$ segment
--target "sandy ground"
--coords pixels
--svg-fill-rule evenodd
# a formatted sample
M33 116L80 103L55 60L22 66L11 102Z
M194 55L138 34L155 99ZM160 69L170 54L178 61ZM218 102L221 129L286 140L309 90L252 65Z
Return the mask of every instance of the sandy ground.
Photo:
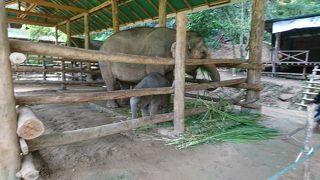
M210 180L214 179L247 180L255 180L266 179L295 160L301 148L296 145L281 140L281 136L273 140L250 144L237 144L203 145L183 150L179 150L147 135L141 134L132 138L120 134L63 146L46 148L39 153L46 164L42 165L41 179L78 180L168 180L172 179L183 180ZM107 113L91 110L86 102L85 104L60 105L39 105L31 107L34 111L43 121L46 127L46 133L56 132L96 126L114 122L120 120ZM306 118L305 112L288 109L282 102L268 106L263 106L264 122L270 126L278 128L285 133L304 125ZM294 80L263 78L263 81L290 87L292 93L299 92L302 82ZM320 179L320 154L318 151L312 161L312 179ZM20 92L32 90L42 90L47 89L56 90L60 88L53 86L49 87L32 86L27 87L17 86L15 92ZM283 179L302 179L302 170L301 166L283 177ZM319 136L315 135L314 140L315 144L319 142ZM228 73L222 73L223 79L229 77ZM96 89L92 87L82 88L87 90ZM301 137L304 133L300 133L297 137ZM80 87L73 86L72 90Z

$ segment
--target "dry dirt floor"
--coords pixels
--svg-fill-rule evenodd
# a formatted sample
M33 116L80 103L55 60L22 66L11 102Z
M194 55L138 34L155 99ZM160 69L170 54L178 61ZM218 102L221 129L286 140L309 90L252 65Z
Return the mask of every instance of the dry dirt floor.
M216 145L205 144L182 150L178 150L173 146L166 145L164 141L149 134L135 134L135 136L129 136L120 134L68 145L46 148L37 153L36 157L41 156L44 163L41 168L41 179L62 180L186 180L211 180L215 179L230 180L257 180L266 179L295 160L301 149L296 144L283 141L280 136L275 139L251 144L232 144L228 143ZM286 133L304 125L306 118L305 112L294 110L290 100L283 102L279 100L280 95L292 100L301 92L302 81L270 78L264 76L263 81L266 88L262 91L264 122L270 126L278 128L281 132ZM46 128L46 133L57 132L95 126L120 121L111 114L92 109L88 103L79 104L60 105L62 104L31 106L34 111L44 123ZM20 86L15 87L16 92L21 93L25 91L36 90L40 93L50 91L54 92L60 88L56 86ZM312 179L320 179L320 151L312 159ZM282 179L302 179L302 166L285 175ZM93 87L86 87L72 86L70 91L77 89L86 90L98 89ZM227 72L221 72L223 80L231 77ZM319 143L319 135L314 135L314 144ZM297 137L302 139L304 133L300 133Z

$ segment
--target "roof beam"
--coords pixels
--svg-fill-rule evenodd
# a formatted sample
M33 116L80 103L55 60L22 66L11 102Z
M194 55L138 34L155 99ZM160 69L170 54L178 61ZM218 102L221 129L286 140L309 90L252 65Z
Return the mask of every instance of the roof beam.
M39 5L37 6L42 6L58 9L71 11L78 12L85 12L88 10L72 6L59 4L46 1L40 0L19 0L21 1L29 3Z
M9 12L19 14L23 14L39 17L50 18L55 19L59 19L64 20L68 18L68 17L54 15L41 13L37 13L25 11L21 11L13 9L7 8L6 7L6 11Z
M55 24L46 22L32 21L33 20L22 19L18 18L8 17L8 22L11 23L24 24L35 25L40 26L51 27L55 26Z
M13 4L17 4L18 2L18 0L10 0L5 2L5 6Z
M38 5L33 3L29 5L25 10L27 12L29 12L37 6ZM22 14L17 17L24 19L22 18L24 18L28 15L25 14Z
M187 6L189 9L193 9L191 5L188 0L184 0L184 2Z

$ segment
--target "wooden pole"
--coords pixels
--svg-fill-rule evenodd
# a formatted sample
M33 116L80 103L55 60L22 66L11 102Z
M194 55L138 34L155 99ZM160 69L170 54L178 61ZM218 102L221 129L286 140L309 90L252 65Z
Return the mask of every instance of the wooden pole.
M176 40L176 52L175 63L175 67L174 94L174 129L175 133L182 133L184 130L184 100L185 88L184 90L185 84L185 68L186 52L187 42L186 44L187 37L186 26L187 22L187 18L185 13L178 13L176 19L177 19Z
M46 134L36 139L28 141L27 142L30 151L33 151L41 149L52 146L63 145L92 139L102 137L127 131L132 129L141 127L147 125L153 124L170 121L173 119L174 115L172 112L167 114L163 114L152 116L144 117L136 119L132 119L115 123L94 127L69 131L62 132L50 134ZM208 111L206 108L198 108L196 109L188 110L185 115L188 116L197 114Z
M67 89L66 86L66 82L65 84L66 80L65 66L65 62L63 61L61 61L61 88L62 90L66 90Z
M58 29L59 30L58 28L60 27L56 26L55 27L55 45L58 45L59 43Z
M272 73L274 77L276 74L276 66L279 61L279 59L278 54L280 49L281 33L277 33L275 34L276 38L275 43L275 48L273 52L272 65Z
M167 0L160 0L159 3L159 27L166 27L166 15L167 17L166 6Z
M67 20L66 26L67 40L67 46L70 47L71 45L71 25L70 20Z
M89 48L90 44L90 37L89 22L89 13L85 13L84 18L84 29L85 45L85 49L89 49L90 47Z
M19 179L14 175L19 171L20 165L20 158L19 153L20 149L16 132L17 122L17 117L15 105L13 86L12 80L11 65L9 59L10 48L9 47L7 27L8 24L7 19L7 14L5 8L5 4L4 0L0 0L0 68L1 66L0 75L0 138L0 180L12 180Z
M118 7L117 0L111 0L112 6L112 16L113 24L113 28L115 32L119 32L119 20L118 11Z
M250 33L249 58L248 63L251 64L259 64L261 63L262 53L262 49L264 34L264 28L265 4L265 0L253 0L252 11L251 31ZM261 70L256 69L254 70L248 70L248 74L247 81L248 84L260 84L261 82ZM260 91L256 91L248 90L246 96L246 102L250 102L254 100L258 100L260 97ZM260 108L256 110L261 111L261 107Z

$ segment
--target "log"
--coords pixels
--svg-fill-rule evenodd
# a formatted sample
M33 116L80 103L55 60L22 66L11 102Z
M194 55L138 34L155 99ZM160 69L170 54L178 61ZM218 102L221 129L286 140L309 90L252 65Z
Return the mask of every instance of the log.
M18 120L17 133L19 137L20 137L27 140L33 139L40 136L44 131L44 126L43 124L36 116L29 107L19 107L18 110L18 115L19 113Z
M39 175L39 171L37 171L33 162L33 158L31 154L30 154L26 156L25 156L22 162L22 166L21 169L17 174L16 172L16 177L21 178L23 178L25 180L34 180L38 179Z
M24 62L27 58L25 54L17 52L12 52L14 53L11 53L9 57L10 61L14 64L20 64Z
M265 25L264 21L265 13L265 1L258 0L254 0L252 4L252 16L250 37L249 50L249 58L248 63L251 64L261 64L262 53L262 49L264 34L264 29ZM248 72L247 83L250 84L260 84L261 80L261 70L253 69L249 69ZM253 91L249 90L248 92L247 90L246 101L249 102L260 98L260 92L258 91ZM261 111L261 106L256 110Z
M47 104L52 104L75 103L82 103L94 101L98 101L107 100L129 98L129 97L138 96L158 95L165 94L172 94L174 91L172 87L164 87L160 88L137 89L129 90L123 90L104 92L96 92L74 93L54 93L50 94L30 95L16 95L16 103L19 105L26 105ZM240 84L244 83L247 79L241 78L240 79L236 79L210 83L198 84L194 84L186 85L185 91L192 91L201 90L220 87L228 87L236 84Z
M5 1L1 0L0 3L0 69L1 67L0 74L0 180L11 180L18 179L14 176L20 167L20 150L16 133L17 119L13 88L11 68L11 64L9 58L10 51L8 39L8 34L7 27L8 23L7 18L7 14L5 8Z
M116 123L108 124L96 127L93 127L75 130L43 135L33 140L27 141L30 151L40 150L47 147L54 146L62 145L79 142L83 141L102 137L114 134L116 134L147 125L165 122L173 120L174 115L172 112L167 114L163 114L135 119L120 122ZM208 111L206 108L197 108L199 109L194 109L186 111L185 116L189 116Z
M175 76L174 83L174 129L175 133L183 133L184 131L184 110L185 102L184 104L185 84L185 62L187 55L187 32L186 28L187 22L187 18L185 13L178 13L176 17L177 24L176 33L176 40L175 63L174 78Z
M119 53L113 54L112 55L99 51L82 49L80 48L68 47L62 46L43 43L38 43L26 41L16 40L9 40L11 49L12 51L23 52L29 52L29 53L45 55L50 56L63 57L70 60L75 60L85 62L95 62L99 61L114 62L124 63L141 64L146 64L169 65L174 65L174 59L170 58L153 57L136 55L131 55ZM186 59L186 65L216 64L242 64L244 61L240 59Z
M25 140L26 139L20 138L19 139L19 143L21 152L23 155L27 155L29 153L29 149Z

